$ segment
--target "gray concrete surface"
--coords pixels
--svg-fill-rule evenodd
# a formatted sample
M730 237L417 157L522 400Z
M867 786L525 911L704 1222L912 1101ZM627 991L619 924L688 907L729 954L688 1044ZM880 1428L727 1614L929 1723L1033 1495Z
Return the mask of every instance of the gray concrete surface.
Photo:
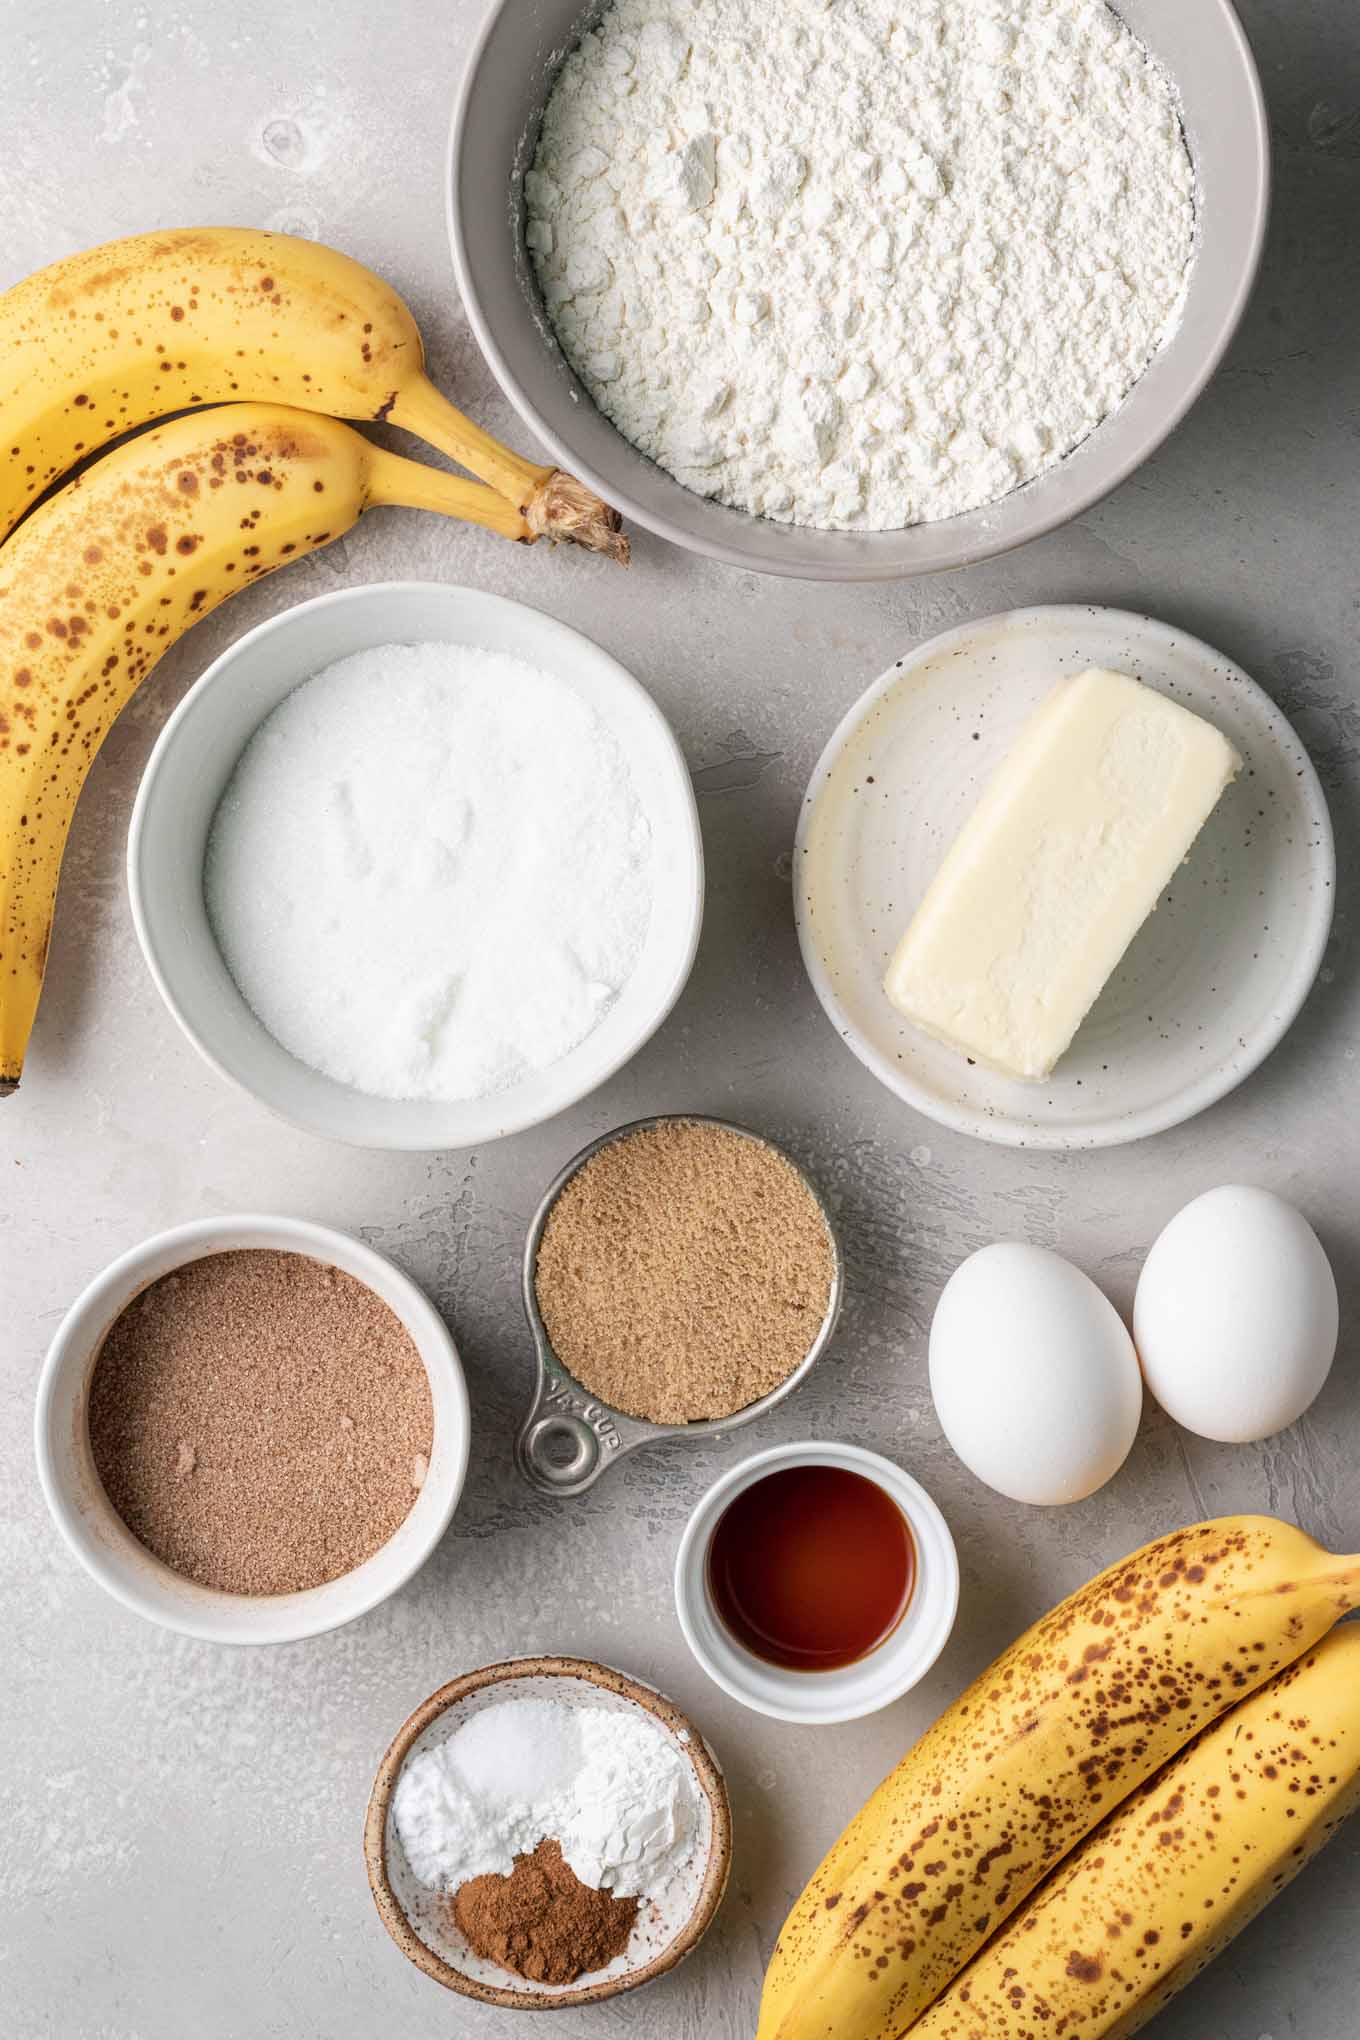
M1266 272L1243 335L1207 396L1156 460L1081 524L989 567L932 582L840 591L738 576L641 539L627 579L582 556L524 553L418 516L384 512L346 542L240 597L178 648L117 726L92 773L68 854L47 994L24 1090L0 1110L3 1143L0 1708L0 2031L10 2040L509 2039L515 2019L449 2000L405 1963L383 1934L364 1884L359 1823L376 1759L408 1709L450 1674L509 1652L560 1650L602 1656L657 1683L698 1716L728 1766L737 1818L736 1872L719 1924L691 1963L646 1995L562 2019L572 2039L743 2040L752 2033L760 1970L783 1911L821 1850L910 1740L1027 1619L1144 1537L1209 1512L1259 1508L1291 1515L1339 1550L1360 1547L1360 1239L1354 1130L1360 1105L1355 858L1360 716L1355 670L1360 431L1360 15L1352 0L1245 0L1271 103L1280 184ZM691 986L666 1029L608 1088L557 1123L475 1154L401 1158L342 1152L279 1127L201 1066L160 1006L134 945L121 864L137 774L170 705L215 653L245 627L317 590L393 574L464 580L538 603L591 633L647 681L680 734L700 793L712 885L703 945ZM1140 606L1216 641L1268 687L1307 737L1332 799L1343 861L1340 914L1323 979L1286 1043L1249 1085L1195 1124L1123 1152L1051 1158L988 1148L937 1130L888 1098L839 1044L801 975L791 920L787 858L800 791L828 732L858 691L904 647L964 617L1049 599ZM172 1221L258 1205L358 1231L427 1284L463 1341L477 1417L472 1477L452 1531L420 1578L381 1612L331 1639L266 1654L229 1655L158 1633L119 1611L76 1569L44 1516L29 1445L34 1386L45 1341L76 1290L118 1250ZM151 225L248 220L328 238L387 273L415 302L444 384L495 428L513 424L471 342L449 278L439 178L448 102L481 0L312 0L3 0L0 284L83 245ZM731 1114L788 1139L821 1176L850 1252L850 1301L839 1337L811 1385L756 1434L633 1457L584 1503L550 1506L520 1485L508 1450L530 1371L515 1282L525 1223L548 1176L592 1134L644 1111L689 1107ZM1257 1449L1207 1446L1150 1414L1128 1467L1098 1498L1062 1513L1028 1513L980 1489L943 1446L927 1395L923 1345L935 1294L962 1253L1005 1233L1062 1248L1129 1302L1138 1256L1169 1212L1202 1188L1255 1180L1296 1199L1317 1223L1343 1284L1343 1352L1324 1397L1296 1431ZM955 1639L925 1687L873 1721L819 1732L770 1725L722 1698L690 1661L671 1614L668 1573L683 1518L706 1483L758 1443L820 1432L892 1452L934 1491L959 1537L965 1592ZM1360 1820L1155 2027L1160 2040L1352 2040L1360 2023Z

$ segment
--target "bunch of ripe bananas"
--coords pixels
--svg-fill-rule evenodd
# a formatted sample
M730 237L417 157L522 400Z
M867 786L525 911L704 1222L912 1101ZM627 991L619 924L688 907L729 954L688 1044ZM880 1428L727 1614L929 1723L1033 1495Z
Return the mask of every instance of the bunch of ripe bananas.
M523 460L464 417L424 375L421 338L408 308L382 281L346 257L313 243L247 229L201 229L133 237L60 262L0 296L0 1097L16 1088L41 989L61 858L78 793L94 755L120 709L171 643L234 590L345 533L365 510L383 504L428 508L526 542L565 537L626 563L629 549L616 514L568 474ZM481 479L474 482L391 454L336 420L384 420L413 431ZM151 421L190 412L121 443L20 521L41 493L97 449Z
M931 1728L869 1801L817 1870L782 1930L765 1982L757 2040L1090 2040L1127 2040L1290 1880L1360 1800L1360 1624L1332 1625L1360 1603L1360 1558L1332 1558L1295 1527L1265 1517L1209 1521L1155 1542L1095 1579L1023 1635Z

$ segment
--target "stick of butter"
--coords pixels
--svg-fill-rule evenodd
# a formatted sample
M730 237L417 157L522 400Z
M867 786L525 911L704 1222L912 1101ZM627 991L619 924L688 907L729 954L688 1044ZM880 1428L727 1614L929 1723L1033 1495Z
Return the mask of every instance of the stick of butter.
M1032 717L953 844L894 955L885 980L885 993L905 1018L944 1043L1013 1077L1042 1080L1056 1064L1242 762L1221 732L1175 702L1121 673L1092 670L1059 683Z

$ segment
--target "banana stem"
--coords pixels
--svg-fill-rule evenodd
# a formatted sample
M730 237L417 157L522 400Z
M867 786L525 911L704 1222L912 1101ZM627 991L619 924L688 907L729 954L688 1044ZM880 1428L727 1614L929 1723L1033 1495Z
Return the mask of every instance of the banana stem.
M518 509L492 488L400 456L382 448L370 447L367 471L367 502L373 504L425 509L482 526L516 542L532 543L536 535Z
M621 519L601 498L563 470L535 464L510 450L466 417L423 374L397 392L385 420L419 436L493 487L522 514L532 536L571 540L623 564L629 561L629 542L620 529Z
M536 465L508 449L463 414L423 374L399 389L385 419L416 434L496 489L504 497L520 509L553 473L552 468Z

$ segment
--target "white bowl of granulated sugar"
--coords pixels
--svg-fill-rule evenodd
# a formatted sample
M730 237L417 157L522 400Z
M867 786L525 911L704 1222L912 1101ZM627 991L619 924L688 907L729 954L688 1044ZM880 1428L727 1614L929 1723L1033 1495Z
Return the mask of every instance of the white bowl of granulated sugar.
M669 725L640 683L589 639L535 610L481 591L435 583L388 583L337 591L284 612L238 641L207 670L166 724L143 776L129 834L128 873L134 924L152 976L176 1021L209 1063L287 1121L324 1136L378 1149L439 1150L475 1145L544 1121L594 1090L637 1051L675 1004L695 957L704 899L701 840L689 773Z
M542 2010L586 2006L636 1988L668 1972L696 1946L717 1912L731 1867L731 1815L722 1772L696 1727L673 1704L645 1685L595 1661L540 1656L500 1663L460 1676L432 1695L406 1721L381 1762L369 1803L363 1840L369 1881L383 1924L399 1948L426 1976L458 1994L507 2009Z

